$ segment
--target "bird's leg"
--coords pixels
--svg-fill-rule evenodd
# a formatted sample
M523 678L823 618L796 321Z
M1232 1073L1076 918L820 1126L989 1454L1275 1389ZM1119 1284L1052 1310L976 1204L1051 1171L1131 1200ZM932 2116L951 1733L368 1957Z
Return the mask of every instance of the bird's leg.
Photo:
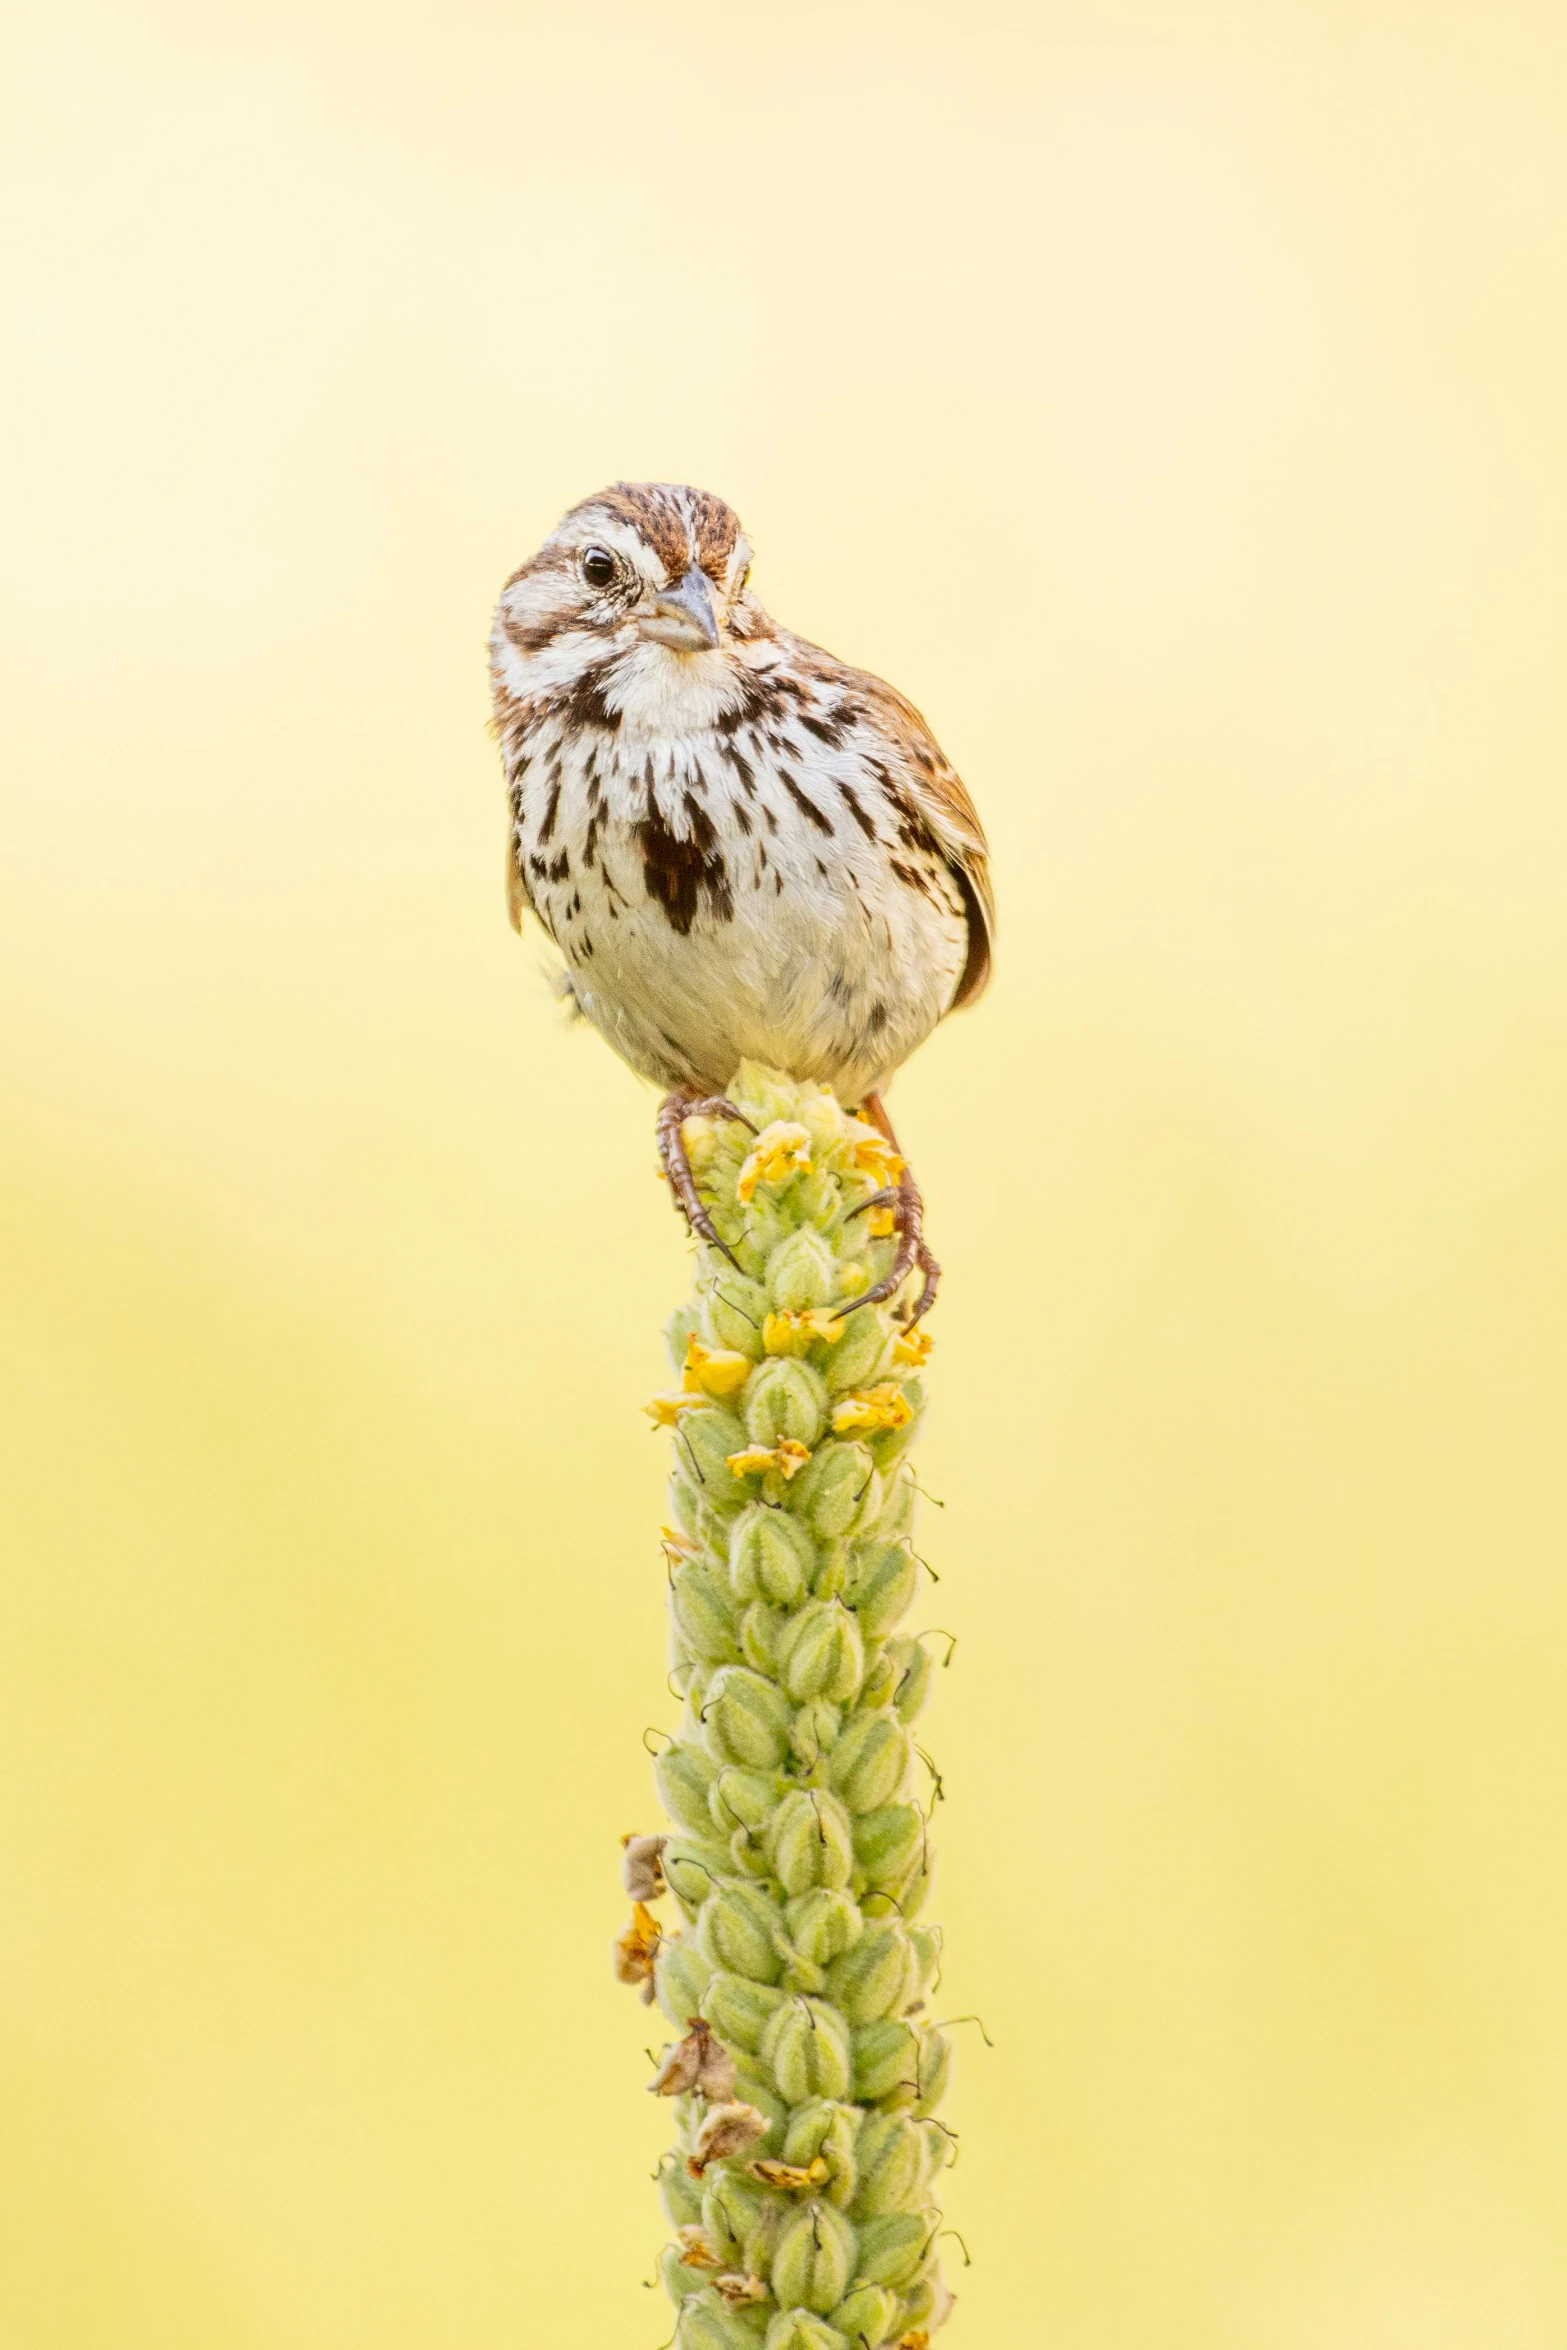
M929 1310L937 1294L941 1269L923 1238L923 1199L912 1173L905 1160L895 1191L880 1191L852 1212L857 1214L875 1206L892 1205L898 1244L892 1265L882 1279L845 1309L849 1313L861 1306L878 1303L893 1295L916 1263L924 1274L924 1286L912 1311L905 1317L905 1326L911 1330ZM874 1124L901 1160L903 1156L880 1094L870 1094L862 1104L862 1114Z
M684 1120L695 1115L733 1119L756 1131L735 1105L723 1096L704 1097L695 1089L676 1089L661 1104L656 1123L657 1146L662 1167L677 1204L693 1234L722 1253L737 1270L741 1270L729 1246L722 1240L699 1194L683 1138Z

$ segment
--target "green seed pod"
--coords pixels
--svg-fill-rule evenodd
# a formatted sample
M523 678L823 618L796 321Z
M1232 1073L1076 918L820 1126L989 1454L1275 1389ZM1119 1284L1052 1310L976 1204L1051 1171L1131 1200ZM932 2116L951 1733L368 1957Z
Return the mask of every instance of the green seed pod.
M701 2220L705 2234L715 2254L737 2265L769 2199L766 2190L742 2171L727 2165L710 2172L701 2201Z
M855 2099L866 2104L897 2097L912 2102L918 2093L918 2044L916 2032L906 2023L888 2017L856 2029L853 2034L853 2070Z
M692 1540L701 1540L707 1517L698 1487L682 1463L677 1460L668 1489L670 1510L675 1526Z
M785 1952L785 1961L780 1987L790 1994L822 1995L826 1988L826 1969L810 1959L792 1944Z
M798 1607L817 1569L816 1545L802 1520L786 1511L751 1502L733 1525L728 1548L729 1581L736 1600L743 1604L760 1599L782 1608Z
M664 1874L671 1889L689 1914L694 1914L713 1891L723 1883L732 1870L728 1845L713 1838L682 1835L669 1839L663 1854Z
M821 1600L842 1597L848 1580L849 1546L842 1538L824 1539L819 1548L819 1565L812 1587L814 1596Z
M918 1492L912 1470L905 1464L880 1489L878 1512L874 1524L868 1524L863 1530L885 1540L892 1540L912 1534L917 1508Z
M820 2157L830 2174L822 2190L828 2200L841 2210L850 2207L856 2187L855 2144L862 2117L858 2107L828 2100L811 2100L792 2111L782 2141L781 2160L805 2169Z
M770 1878L772 1872L765 1845L757 1830L741 1826L734 1830L729 1841L729 1860L732 1871L741 1876L758 1879Z
M873 1385L886 1376L893 1334L876 1309L869 1308L850 1315L841 1323L842 1335L826 1353L824 1367L828 1389L834 1395Z
M779 2194L769 2193L765 2197L757 2222L745 2239L737 2267L742 2274L765 2280L769 2277L779 2238L793 2211L793 2201ZM765 2313L758 2307L753 2307L751 2322L756 2326L758 2340L765 2325Z
M878 1640L891 1630L911 1604L917 1585L918 1567L904 1539L888 1542L874 1541L857 1545L849 1594L866 1640Z
M897 1892L896 1905L905 1923L911 1925L920 1913L934 1879L935 1859L927 1836L921 1854L912 1873Z
M786 1895L795 1898L819 1886L835 1888L847 1885L854 1865L854 1845L848 1816L836 1799L825 1791L798 1789L784 1798L771 1818L766 1833L766 1848L775 1873Z
M702 1303L702 1327L708 1343L760 1360L763 1350L762 1328L769 1308L765 1289L727 1268L725 1275L704 1292ZM682 1371L686 1362L684 1341L674 1367Z
M821 2001L797 1996L776 2011L764 2032L760 2052L762 2062L770 2068L781 2096L791 2107L813 2097L839 2099L848 2094L853 2070L848 2029L835 2010Z
M926 2148L925 2177L927 2182L934 2179L956 2159L956 2141L945 2125L927 2116L917 2123Z
M741 1666L726 1666L716 1674L709 1688L703 1715L704 1740L713 1762L760 1770L776 1769L787 1757L792 1710L782 1691L764 1676Z
M672 1668L668 1677L671 1688L684 1697L699 1724L713 1670L693 1658L680 1670Z
M766 2027L784 2000L784 1992L740 1974L709 1970L697 2004L690 2012L700 2014L722 2042L754 2055L759 2050Z
M940 2216L928 2208L913 2212L899 2211L868 2220L858 2231L856 2283L877 2283L898 2289L912 2282L932 2247Z
M779 1645L790 1620L786 1612L761 1600L754 1600L744 1609L738 1629L741 1651L745 1661L755 1670L769 1676L776 1676Z
M881 1482L870 1453L863 1444L850 1441L830 1441L820 1446L794 1481L789 1497L790 1507L819 1535L833 1537L858 1532L881 1512Z
M707 1798L718 1772L715 1765L702 1748L692 1743L674 1742L655 1760L655 1778L660 1798L670 1818L700 1836L712 1827Z
M784 2308L804 2307L821 2315L842 2300L854 2269L857 2245L854 2227L830 2204L815 2201L801 2207L781 2232L771 2272L773 2291Z
M883 1808L901 1793L907 1780L911 1758L908 1735L895 1718L885 1713L858 1714L845 1726L828 1759L828 1781L852 1814L864 1814Z
M855 2027L901 2011L913 1996L918 1963L907 1935L899 1923L874 1924L849 1951L833 1962L828 1971L828 1995Z
M919 1863L926 1832L925 1818L916 1806L904 1803L883 1806L862 1815L854 1823L855 1855L868 1887L895 1893Z
M683 1695L688 1693L697 1669L694 1655L672 1626L668 1643L668 1678L671 1686Z
M740 1825L757 1830L766 1822L788 1790L789 1782L775 1773L749 1771L731 1768L720 1773L709 1792L710 1822L728 1836Z
M788 1902L785 1911L786 1928L792 1945L816 1966L825 1966L851 1947L865 1930L861 1911L847 1892L820 1887Z
M951 2310L953 2300L944 2283L933 2253L927 2256L922 2274L900 2294L899 2322L903 2330L930 2331L944 2323Z
M886 2287L878 2285L857 2286L829 2315L829 2321L845 2339L856 2346L865 2345L868 2350L875 2350L892 2339L901 2308L899 2297Z
M692 2178L685 2162L672 2152L662 2157L657 2175L661 2201L669 2224L674 2228L698 2224L701 2220L704 2196L701 2184Z
M682 1412L676 1433L678 1450L684 1469L698 1487L705 1506L726 1516L744 1505L745 1489L729 1465L730 1456L744 1449L748 1440L744 1425L734 1414L713 1405Z
M757 1198L746 1210L746 1228L732 1240L731 1245L747 1278L759 1284L764 1283L767 1264L774 1249L790 1236L791 1226L787 1214L777 1205ZM724 1269L718 1260L709 1260L714 1274Z
M898 1671L886 1650L873 1648L868 1655L866 1671L857 1700L857 1707L864 1712L891 1708L899 1676Z
M812 1601L791 1618L779 1645L779 1666L786 1689L797 1704L820 1698L840 1703L850 1699L858 1688L864 1667L864 1652L858 1624L850 1611L837 1601Z
M911 1928L909 1937L916 1961L914 1996L918 1999L929 1999L939 1973L943 1938L939 1926Z
M842 1718L841 1709L825 1700L817 1700L801 1708L793 1718L790 1731L790 1749L807 1770L814 1773L835 1744L841 1729Z
M782 2148L782 2160L801 2167L807 2166L829 2146L852 2150L862 2117L857 2107L826 2099L810 2099L791 2113Z
M711 1963L685 1934L662 1939L655 1963L655 1982L659 2006L672 2025L683 2033L691 2017L702 2012L702 2002L713 1974Z
M801 1359L779 1356L761 1365L751 1376L745 1394L746 1429L751 1442L771 1448L787 1437L809 1447L816 1443L826 1423L828 1400L822 1377Z
M738 1654L733 1617L724 1591L714 1573L698 1559L684 1560L670 1581L670 1615L678 1634L695 1656L712 1667L737 1660Z
M764 1985L777 1982L782 1963L778 1948L784 1922L776 1905L756 1886L731 1881L703 1904L697 1931L699 1947L716 1969L739 1974Z
M674 2350L756 2350L756 2335L740 2319L727 2310L716 2294L703 2286L696 2297L682 2300Z
M857 2187L852 2210L857 2223L909 2206L918 2199L928 2171L928 2157L920 2126L899 2112L873 2113L864 2121L856 2147Z
M893 1701L896 1710L903 1722L912 1723L922 1710L928 1696L934 1662L928 1649L916 1638L899 1638L888 1642L888 1653L899 1673Z
M800 1312L829 1304L837 1286L838 1264L830 1244L820 1232L805 1227L775 1246L767 1261L767 1288L774 1309L784 1312Z
M950 2074L951 2045L934 2025L926 2025L919 2033L918 2096L913 2110L920 2118L929 2117L944 2095Z
M851 2350L847 2338L823 2319L802 2308L779 2310L769 2323L762 2350Z

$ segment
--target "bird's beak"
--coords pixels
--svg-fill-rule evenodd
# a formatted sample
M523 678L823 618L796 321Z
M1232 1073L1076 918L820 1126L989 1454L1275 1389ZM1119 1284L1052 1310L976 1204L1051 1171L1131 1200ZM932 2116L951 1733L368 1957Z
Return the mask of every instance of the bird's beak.
M710 581L699 567L692 567L677 584L660 595L650 616L641 623L641 633L682 652L717 648L722 637Z

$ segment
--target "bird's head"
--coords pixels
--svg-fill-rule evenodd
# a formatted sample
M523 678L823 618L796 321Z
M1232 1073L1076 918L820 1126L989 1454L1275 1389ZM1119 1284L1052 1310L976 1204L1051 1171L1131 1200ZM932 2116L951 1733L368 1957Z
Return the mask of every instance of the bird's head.
M538 551L505 585L497 612L495 638L498 680L512 673L527 692L549 691L588 669L649 644L707 669L731 656L733 643L767 632L766 615L748 590L751 551L732 508L710 493L679 485L618 483L573 507Z

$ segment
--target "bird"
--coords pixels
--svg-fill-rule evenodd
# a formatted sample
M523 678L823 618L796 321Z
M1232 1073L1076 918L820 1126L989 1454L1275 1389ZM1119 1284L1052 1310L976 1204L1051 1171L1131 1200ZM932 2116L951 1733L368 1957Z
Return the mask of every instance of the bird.
M617 482L576 504L501 589L489 642L494 722L507 789L507 907L515 929L530 909L562 954L567 998L633 1069L665 1089L656 1130L663 1168L692 1231L728 1255L692 1177L682 1131L689 1116L740 1116L722 1092L744 1059L827 1084L898 1147L882 1096L892 1076L948 1013L977 1000L990 976L995 915L987 842L970 796L918 711L898 690L774 622L751 587L752 547L734 510L717 495L679 483ZM901 1173L884 1196L899 1240L888 1273L855 1304L894 1296L917 1263L926 1279L907 1322L928 1311L940 1270L925 1241L919 1188L900 1152Z

